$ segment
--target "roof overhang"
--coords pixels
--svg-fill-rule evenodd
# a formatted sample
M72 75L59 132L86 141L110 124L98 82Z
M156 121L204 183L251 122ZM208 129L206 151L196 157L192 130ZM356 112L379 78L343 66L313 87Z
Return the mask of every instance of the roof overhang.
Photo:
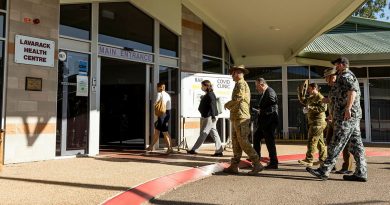
M227 44L234 58L236 63L244 64L248 66L256 66L289 63L301 51L316 38L327 31L341 23L353 13L366 0L301 0L297 1L285 0L277 0L275 1L263 0L165 0L129 0L131 2L145 7L144 11L153 15L167 26L173 28L178 34L182 33L179 27L181 20L181 3L201 18L204 23L208 25L218 33L225 38ZM61 3L91 2L94 0L60 0ZM180 13L179 18L174 12ZM109 2L109 0L105 0L102 2ZM166 8L163 12L159 10ZM170 5L169 8L165 5Z
M241 1L231 0L183 0L183 4L199 16L206 24L210 24L218 32L227 39L228 45L237 63L249 66L268 65L286 63L290 62L296 55L320 35L345 21L365 0L330 0L326 1L314 0L302 0L298 1L280 0L276 1L256 0L245 0Z

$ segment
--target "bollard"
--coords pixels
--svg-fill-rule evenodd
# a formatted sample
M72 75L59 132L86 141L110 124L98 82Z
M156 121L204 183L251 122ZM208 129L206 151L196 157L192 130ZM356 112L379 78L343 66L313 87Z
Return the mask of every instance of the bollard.
M2 129L0 129L0 172L1 172L3 167L4 161L4 148L3 150L4 146L4 130Z

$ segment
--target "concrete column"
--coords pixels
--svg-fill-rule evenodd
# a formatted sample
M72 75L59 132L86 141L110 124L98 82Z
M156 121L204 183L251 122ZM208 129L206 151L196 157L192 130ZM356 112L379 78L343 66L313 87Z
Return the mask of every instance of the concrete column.
M39 160L52 159L55 157L56 140L56 121L57 87L58 71L57 67L58 63L57 59L58 49L59 27L59 18L60 4L59 0L42 0L38 1L24 0L9 0L9 17L8 47L6 68L7 72L6 80L5 111L5 149L4 156L5 164ZM54 63L54 67L49 67L15 63L14 57L15 51L15 34L27 36L54 41L55 45ZM26 77L42 78L42 91L25 91L25 81ZM35 19L39 19L39 25L24 21L25 18Z

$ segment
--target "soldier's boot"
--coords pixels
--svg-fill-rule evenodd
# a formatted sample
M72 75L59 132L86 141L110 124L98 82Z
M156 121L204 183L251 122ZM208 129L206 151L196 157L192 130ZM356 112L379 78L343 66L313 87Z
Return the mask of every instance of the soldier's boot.
M238 164L232 164L228 167L223 169L223 172L226 173L233 174L237 174L239 173L238 168Z
M298 160L298 164L299 163L307 167L312 167L313 165L314 164L306 159L302 160Z
M248 171L248 175L256 175L260 172L264 170L264 166L259 162L255 163L253 163L253 168L249 173Z
M324 163L324 161L322 160L318 160L320 161L313 162L314 167L315 166L320 165L321 167Z

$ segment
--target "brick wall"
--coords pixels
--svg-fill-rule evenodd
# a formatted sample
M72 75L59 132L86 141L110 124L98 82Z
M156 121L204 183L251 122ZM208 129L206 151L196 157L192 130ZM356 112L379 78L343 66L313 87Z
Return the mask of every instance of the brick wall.
M186 7L182 6L182 27L181 50L181 69L186 71L201 72L202 70L202 21L194 14L189 10Z

